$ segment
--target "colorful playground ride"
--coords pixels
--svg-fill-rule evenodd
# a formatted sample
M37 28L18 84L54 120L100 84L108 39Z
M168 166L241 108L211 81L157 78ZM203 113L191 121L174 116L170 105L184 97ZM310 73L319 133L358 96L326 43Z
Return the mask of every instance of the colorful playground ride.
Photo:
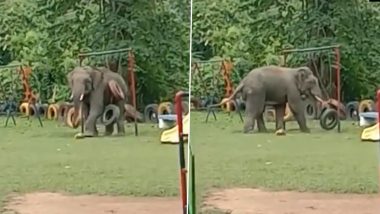
M178 124L176 124L176 115L160 115L159 117L158 115L159 121L159 127L162 128L166 129L161 133L160 138L161 143L176 144L180 143L179 142L178 129ZM189 118L189 114L188 114L184 116L183 121L183 133L185 138L184 139L186 143L187 141L187 137L189 133L189 126L190 122Z
M361 136L361 140L364 141L378 142L380 140L379 129L379 123L377 122L376 124L362 130Z
M359 114L359 125L362 126L367 127L363 129L361 135L361 140L364 141L369 141L378 142L380 139L379 131L378 112L364 112Z

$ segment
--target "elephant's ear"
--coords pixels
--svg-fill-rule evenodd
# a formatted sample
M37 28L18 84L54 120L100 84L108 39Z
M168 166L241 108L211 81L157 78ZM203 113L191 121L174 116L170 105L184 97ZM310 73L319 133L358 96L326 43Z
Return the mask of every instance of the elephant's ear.
M66 77L67 77L68 84L70 88L72 88L73 82L73 76L72 78L73 74L73 71L72 71L68 73Z
M305 82L308 77L309 77L311 70L309 68L305 67L299 67L301 68L297 68L296 73L296 83L299 90L303 91L305 87Z
M90 69L92 70L88 71L91 79L92 89L92 90L98 87L98 85L102 82L104 73L96 69Z

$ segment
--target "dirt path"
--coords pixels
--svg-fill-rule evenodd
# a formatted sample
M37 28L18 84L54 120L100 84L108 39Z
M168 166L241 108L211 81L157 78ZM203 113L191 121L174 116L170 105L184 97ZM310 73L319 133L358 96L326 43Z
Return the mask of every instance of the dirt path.
M266 192L262 190L254 189L229 189L212 193L206 200L205 205L206 205L205 209L215 208L227 211L226 213L237 214L376 214L380 213L380 195L363 195L341 194L308 193L286 192Z
M69 214L119 214L123 213L146 214L160 213L175 214L181 213L181 202L179 198L174 198L144 197L139 198L135 197L120 197L98 196L69 196L56 193L34 193L12 198L6 206L6 214Z

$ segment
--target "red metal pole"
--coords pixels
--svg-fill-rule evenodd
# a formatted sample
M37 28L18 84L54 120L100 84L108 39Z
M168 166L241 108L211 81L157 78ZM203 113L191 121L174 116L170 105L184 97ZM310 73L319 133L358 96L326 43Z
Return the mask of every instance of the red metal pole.
M340 105L341 101L341 97L340 93L341 87L341 81L340 64L340 52L339 47L335 47L334 49L336 61L336 96L338 101L338 105ZM339 107L337 111L338 128L338 132L342 131L341 130L340 117L340 112Z
M187 190L186 185L187 187L186 178L186 171L184 149L183 130L182 109L182 97L188 94L182 91L180 91L176 93L175 98L175 105L177 117L178 132L179 142L179 153L180 173L180 185L182 201L182 205L184 214L186 214L187 206L186 208L187 200Z

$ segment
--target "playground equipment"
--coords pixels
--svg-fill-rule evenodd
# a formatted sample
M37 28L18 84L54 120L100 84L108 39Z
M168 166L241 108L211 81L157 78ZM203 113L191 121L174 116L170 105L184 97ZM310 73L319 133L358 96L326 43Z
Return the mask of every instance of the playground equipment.
M377 102L377 108L378 110L377 115L377 119L376 124L364 129L363 130L361 134L361 140L364 141L368 141L377 142L379 151L380 153L380 127L379 123L380 119L380 102ZM376 94L377 100L380 100L380 90L378 90ZM379 161L378 172L380 176L380 164L380 163ZM380 181L380 177L379 178L379 183Z
M231 60L223 59L212 59L214 60L202 61L197 61L193 62L192 67L193 81L199 83L200 89L201 90L193 89L193 94L196 94L197 97L200 97L200 99L194 107L197 109L206 107L213 104L219 103L221 96L218 90L218 86L221 84L220 79L216 76L221 75L224 85L224 90L225 92L223 96L225 98L229 97L234 91L233 84L231 78L233 68L233 64ZM227 112L232 111L236 108L233 103L227 103L223 106L223 110ZM206 68L213 72L207 79L206 75L210 73L205 73ZM199 92L203 90L203 93ZM196 83L192 85L197 85Z
M286 61L289 54L294 53L305 53L309 54L309 60L307 66L312 70L314 74L319 80L324 99L329 100L328 105L318 111L318 106L306 106L306 108L314 108L315 116L319 113L322 117L320 122L324 124L327 123L327 118L330 118L335 121L336 120L338 122L330 123L335 126L321 126L324 128L333 129L336 125L339 133L341 130L341 115L345 115L344 106L342 108L340 91L341 87L340 70L340 45L334 45L330 46L315 47L300 49L286 49L282 51L283 57L283 65L286 66ZM327 69L328 76L324 70L324 60L323 55L315 56L315 52L331 54L332 50L335 60L334 65L331 65L331 60L330 56L327 57ZM327 109L331 109L324 116L323 112ZM335 72L332 71L332 68L335 68Z
M7 69L15 69L21 76L22 83L24 92L24 96L21 104L19 107L21 112L25 112L28 119L30 119L30 116L35 116L38 120L41 127L43 127L43 124L40 115L45 114L46 110L46 105L42 105L39 100L38 96L33 93L28 81L31 73L31 68L24 66L21 64L9 64L11 65L0 66L0 70ZM16 93L14 74L12 70L10 70L11 84L11 94L6 94L7 97L5 106L7 118L5 123L5 127L8 127L8 122L11 117L14 125L16 125L16 121L14 117L16 114L17 108ZM4 92L5 90L2 85L2 91Z
M379 111L377 112L363 112L359 113L359 126L365 127L367 127L362 130L361 135L361 139L362 141L366 141L379 142L380 140L380 134L379 136L380 129L379 122L380 117L380 113ZM379 100L380 93L380 89L377 93L377 94ZM380 102L377 102L378 108L379 109Z
M105 51L101 51L82 53L78 54L80 67L82 65L85 58L90 57L108 56L118 54L118 64L114 63L109 63L108 57L106 57L107 67L112 71L120 73L124 78L130 88L131 95L130 100L132 100L132 104L135 109L137 109L136 98L136 79L134 70L135 66L135 62L134 55L132 49L128 48L112 50ZM121 69L122 58L121 55L127 53L128 57L127 59L128 63L127 70L127 74L124 74L120 71ZM81 126L81 133L84 133L84 114L82 111L81 116L80 124ZM137 119L135 116L134 121L134 126L135 136L138 136L138 128Z
M178 124L175 125L175 126L166 130L164 130L161 134L160 139L161 143L170 143L175 144L179 142L178 133ZM184 116L183 121L183 132L186 136L187 135L190 133L190 114L188 114ZM166 126L167 127L165 123L173 123L174 121L174 124L176 120L175 118L171 118L169 117L173 115L163 115L159 116L160 123L164 123L163 125L164 127ZM185 143L187 140L187 138L185 138ZM169 127L171 126L169 125L168 125Z

